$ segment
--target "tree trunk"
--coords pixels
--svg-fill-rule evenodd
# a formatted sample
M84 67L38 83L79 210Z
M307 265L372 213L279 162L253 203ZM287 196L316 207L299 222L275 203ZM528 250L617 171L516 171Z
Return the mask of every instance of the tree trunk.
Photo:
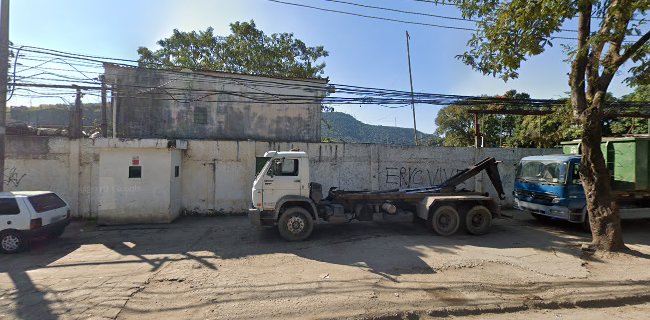
M599 97L594 99L591 105L578 116L583 130L582 139L582 157L581 168L582 182L587 201L587 210L590 221L592 236L592 244L597 250L612 251L618 251L626 249L623 239L618 208L614 200L610 183L611 177L601 150L602 132L602 106L604 98Z

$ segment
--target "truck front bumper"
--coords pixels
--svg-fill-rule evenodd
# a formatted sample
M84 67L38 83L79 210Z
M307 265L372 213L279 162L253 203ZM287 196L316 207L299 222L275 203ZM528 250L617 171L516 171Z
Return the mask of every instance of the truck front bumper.
M252 225L257 226L273 226L275 221L274 216L272 211L261 211L258 209L249 209L248 216L250 221Z
M553 218L558 219L574 222L582 222L580 221L573 221L571 211L566 207L555 206L550 206L528 202L522 201L515 198L515 208L524 211L526 211L541 215L546 216Z
M259 226L261 226L260 214L260 210L256 209L249 209L248 214L249 219L252 225Z

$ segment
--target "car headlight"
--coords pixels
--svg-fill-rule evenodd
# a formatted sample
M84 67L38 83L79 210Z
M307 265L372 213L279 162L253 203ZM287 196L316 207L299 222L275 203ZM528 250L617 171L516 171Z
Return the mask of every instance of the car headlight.
M557 198L553 198L552 202L553 204L557 204L560 203L561 199L562 198L555 197Z

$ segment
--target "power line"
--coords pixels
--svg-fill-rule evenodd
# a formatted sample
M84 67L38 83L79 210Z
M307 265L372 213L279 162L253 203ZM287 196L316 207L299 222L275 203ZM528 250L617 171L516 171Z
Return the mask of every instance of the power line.
M191 102L195 101L282 104L306 104L317 103L330 104L399 105L408 104L411 100L411 93L405 91L338 84L330 84L339 95L324 96L330 87L324 82L302 85L303 81L287 80L283 83L266 79L252 79L236 78L215 74L192 73L192 83L227 84L247 87L258 92L246 92L227 90L217 90L210 88L193 89L171 85L173 79L165 83L152 85L122 84L115 87L116 92L115 97L126 98L160 100L171 100L179 102ZM496 105L523 108L550 108L563 105L566 100L538 99L508 99L492 97L466 96L430 93L414 93L413 98L418 104L479 106ZM53 88L82 88L86 90L99 90L99 83L93 79L74 77L49 73L61 78L44 78L38 74L29 76L31 80L47 81L51 83L15 83L16 86L23 86ZM650 108L650 102L617 102L609 105L610 108ZM288 88L300 90L301 94L277 94L268 92L259 88ZM169 70L138 68L126 65L134 70L152 70L156 72L179 75L176 81L189 74L185 72ZM67 59L87 60L95 58L55 50L54 54L71 56ZM214 99L210 97L222 95L236 97L246 100L230 100L222 98ZM78 83L87 85L82 87L69 85L72 80ZM146 79L152 76L139 76L138 79ZM162 92L170 98L159 97ZM47 54L47 49L41 49L42 54ZM40 65L33 69L37 70L44 65Z
M276 0L266 0L268 1L286 5L301 7L328 12L343 14L372 19L388 21L403 23L408 24L425 26L441 28L448 29L470 31L476 31L476 29L470 28L450 26L441 25L421 22L408 21L404 20L382 17L368 15L337 10L324 8L301 4L282 1Z
M438 0L414 0L412 1L419 2L428 3L436 5L440 5L451 6L459 8L461 8L462 7L454 3L440 1ZM604 19L604 17L602 16L593 15L590 17L594 18L599 19ZM631 18L630 21L645 21L645 19L641 19ZM578 17L577 15L573 17Z
M438 18L459 21L473 22L476 23L481 22L480 20L476 20L467 18L462 18L446 16L434 14L418 12L404 10L398 9L375 6L356 3L338 0L321 0L324 1L343 4L360 7L387 11L407 14ZM559 29L559 31L568 32L578 32L577 30L567 29Z
M439 18L444 19L460 21L477 22L479 21L477 20L468 19L464 18L452 17L440 15L425 13L409 11L397 9L376 6L368 5L337 0L321 0L324 1L338 3L354 6L373 9L388 11L407 14Z
M322 11L342 14L366 18L371 19L388 21L401 23L405 24L416 25L439 28L446 29L468 31L476 32L480 30L474 28L451 26L436 24L421 22L404 20L363 14L319 7L277 0L266 0L268 1L285 5L307 8ZM578 40L574 37L556 36L549 36L550 39L555 40L555 39L562 40ZM558 29L558 31L573 32L577 32L577 30L562 29ZM389 10L392 11L398 9L392 9L380 7L375 7L375 9ZM343 1L333 0L323 0L328 1L344 3ZM353 4L348 2L344 2L347 4L363 6L367 5ZM632 41L622 41L627 43ZM469 21L476 21L474 20L466 20Z

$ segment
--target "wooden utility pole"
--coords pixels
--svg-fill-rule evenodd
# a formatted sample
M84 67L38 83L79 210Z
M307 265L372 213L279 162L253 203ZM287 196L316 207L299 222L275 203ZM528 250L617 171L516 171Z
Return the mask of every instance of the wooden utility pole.
M6 117L6 110L8 87L8 72L9 50L9 0L1 0L0 15L0 96L0 172L2 175L2 182L0 182L0 191L4 191L5 154Z
M81 138L82 134L82 123L81 100L81 89L76 87L76 96L74 108L71 115L71 121L70 130L69 134L71 138L76 139Z
M414 142L416 146L419 145L417 134L416 121L415 107L414 102L414 93L412 77L411 63L410 50L410 36L408 32L409 31L406 31L407 53L408 57L409 75L410 81L411 97L412 111L413 115L414 131Z
M481 148L483 147L481 130L480 128L479 117L478 113L474 113L474 119L475 139L475 148Z
M108 132L107 111L107 87L105 81L105 79L103 75L100 76L101 84L101 135L104 139L108 136Z

